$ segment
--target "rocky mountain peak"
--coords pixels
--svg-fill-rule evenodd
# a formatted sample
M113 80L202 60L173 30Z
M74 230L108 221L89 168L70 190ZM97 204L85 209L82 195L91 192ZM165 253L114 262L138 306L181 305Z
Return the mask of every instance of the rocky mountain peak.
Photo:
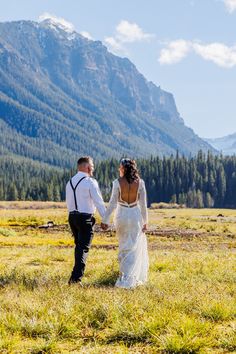
M40 15L39 22L42 26L48 27L54 30L62 30L68 33L74 33L75 31L75 29L72 23L66 21L66 20L55 17L46 14L41 16Z
M17 151L24 151L41 160L46 158L44 151L50 146L49 158L66 161L66 155L75 156L79 153L91 154L100 157L128 155L135 156L168 155L177 151L186 154L193 154L200 149L207 150L212 148L183 123L175 103L174 96L147 80L127 58L121 58L110 53L101 42L88 40L76 32L72 25L62 20L44 16L40 22L24 21L0 23L0 121L8 137L6 142L11 142L9 135L19 142L18 145L9 143L10 152L14 146ZM28 149L31 144L36 147Z

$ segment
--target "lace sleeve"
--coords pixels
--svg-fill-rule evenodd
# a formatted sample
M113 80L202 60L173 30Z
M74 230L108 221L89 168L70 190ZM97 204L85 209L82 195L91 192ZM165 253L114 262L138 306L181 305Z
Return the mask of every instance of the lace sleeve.
M112 192L108 206L105 214L102 220L103 223L105 224L109 224L109 221L112 213L116 207L117 205L119 195L119 191L118 180L114 180L116 181L113 181L113 185Z
M139 202L141 210L142 217L143 219L143 223L146 224L148 223L148 217L147 204L146 191L145 184L143 180L140 180L141 185L140 183L139 196Z

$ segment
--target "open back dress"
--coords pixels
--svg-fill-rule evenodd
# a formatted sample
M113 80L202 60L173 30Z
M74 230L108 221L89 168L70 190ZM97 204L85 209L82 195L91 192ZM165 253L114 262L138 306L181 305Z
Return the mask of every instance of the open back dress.
M147 224L148 219L146 196L146 191L144 181L140 178L138 182L133 182L129 187L127 183L122 183L123 179L116 179L113 183L112 193L106 213L103 219L103 223L108 224L112 213L115 209L114 223L119 241L119 253L118 258L120 270L120 275L115 284L118 287L130 289L143 284L147 281L149 264L146 235L142 230L144 224ZM131 198L132 202L129 201L129 193L131 189ZM121 199L124 194L126 196L126 200ZM134 183L139 183L134 187Z

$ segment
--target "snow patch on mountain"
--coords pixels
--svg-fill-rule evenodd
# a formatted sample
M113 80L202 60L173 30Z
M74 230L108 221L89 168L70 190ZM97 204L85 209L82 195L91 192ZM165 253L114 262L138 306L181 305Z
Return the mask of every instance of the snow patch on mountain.
M73 34L75 31L73 24L67 21L63 18L58 17L54 15L52 15L48 13L45 13L39 16L39 22L43 23L51 28L55 30L57 30L59 29L71 34Z

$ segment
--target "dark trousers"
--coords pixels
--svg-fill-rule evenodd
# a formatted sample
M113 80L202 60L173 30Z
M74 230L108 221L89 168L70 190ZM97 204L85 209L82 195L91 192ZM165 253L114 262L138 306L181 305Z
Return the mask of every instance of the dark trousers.
M95 218L90 214L74 212L69 214L69 222L74 238L75 245L74 260L75 261L73 270L70 278L69 283L80 282L83 276L85 268L86 261L91 244L93 237L93 226L95 223Z

